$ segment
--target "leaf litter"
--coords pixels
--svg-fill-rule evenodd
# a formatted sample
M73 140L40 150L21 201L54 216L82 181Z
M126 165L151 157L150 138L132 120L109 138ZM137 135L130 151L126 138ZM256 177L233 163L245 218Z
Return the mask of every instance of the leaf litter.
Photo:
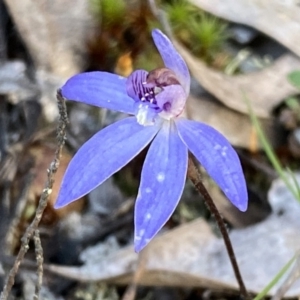
M294 170L300 169L294 153L289 150L282 128L274 111L285 108L283 101L292 96L298 101L299 90L288 81L288 73L300 69L299 56L299 46L295 41L299 32L299 9L291 2L275 1L272 5L266 0L260 6L257 0L230 1L216 6L213 1L192 0L199 7L225 19L255 28L255 35L247 41L255 53L255 47L252 43L259 36L263 42L269 41L261 33L266 34L286 47L284 54L265 67L252 73L228 75L205 63L179 42L173 41L188 63L196 84L187 106L186 113L189 118L209 124L222 132L234 146L239 147L243 163L250 179L248 184L261 195L262 202L257 203L253 196L250 200L257 206L244 215L238 215L232 207L225 204L224 197L211 181L206 183L221 212L230 225L230 235L247 288L254 294L261 292L287 262L299 249L299 205L286 188L280 179L276 179L268 173L269 164L260 152L260 146L242 98L243 92L247 95L255 113L261 120L263 128L281 160L291 164ZM193 215L206 216L188 223L182 218L174 218L169 221L162 234L150 243L141 257L134 253L132 246L132 207L131 188L125 191L114 183L118 181L111 182L104 188L89 196L78 207L53 216L50 205L40 229L45 252L45 269L42 295L50 299L66 299L75 295L80 299L88 299L89 295L102 295L100 299L118 299L122 293L118 285L130 285L133 279L139 285L147 285L151 291L156 286L169 286L175 290L185 288L206 290L214 292L220 291L223 297L236 294L237 287L222 240L217 236L209 218L202 208L186 205ZM14 1L4 1L5 9L10 11L10 18L4 9L0 15L1 25L12 26L2 21L4 14L14 24L22 38L22 44L8 42L8 35L3 36L9 50L8 56L0 58L0 192L2 197L0 231L1 243L8 245L2 249L4 273L8 269L19 245L19 239L35 208L34 200L42 191L43 179L52 147L51 136L57 114L55 92L69 76L84 70L90 55L86 46L86 35L93 36L96 22L86 4L75 5L68 2L50 5L45 2L38 4L25 0L20 5ZM73 104L69 109L73 116L70 130L68 150L64 156L64 165L79 146L104 124L94 109L85 109ZM300 294L300 286L296 275L298 270L296 263L270 291L268 295L295 297ZM24 262L19 280L24 283L22 289L17 284L12 293L31 297L34 290L35 257L32 250ZM120 60L110 64L112 69L126 73L133 63L131 56L120 48L116 56ZM126 178L129 171L136 182L144 152L120 176ZM118 115L108 115L104 125L124 116ZM192 193L188 193L188 203L202 201ZM129 35L135 40L136 32L126 31L126 39ZM70 279L77 284L76 290L70 290ZM291 130L297 130L299 125L296 118ZM139 39L138 46L148 41L146 32L142 43ZM28 51L30 59L23 54L23 48ZM150 64L147 57L138 59ZM106 288L106 283L113 287L113 291ZM130 1L133 8L138 1ZM285 284L290 277L292 281L289 285ZM253 172L257 165L262 168ZM256 12L261 17L255 18Z

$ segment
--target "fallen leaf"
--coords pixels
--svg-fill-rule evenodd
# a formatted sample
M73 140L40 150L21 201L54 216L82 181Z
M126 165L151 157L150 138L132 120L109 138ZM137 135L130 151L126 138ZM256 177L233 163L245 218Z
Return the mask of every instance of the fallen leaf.
M294 42L300 40L300 10L299 3L295 1L267 0L229 0L225 1L211 0L188 0L193 4L213 14L225 19L238 23L244 24L255 28L273 38L288 48L299 56L300 56L300 43Z
M233 110L206 96L198 96L190 95L190 96L187 102L185 114L188 118L196 121L203 122L213 127L224 135L229 140L232 145L248 149L252 148L253 138L253 134L255 130L250 120L249 116ZM278 127L274 119L260 119L261 125L272 146L278 146L280 139L278 139ZM256 150L262 148L257 138L256 143Z
M287 75L295 69L300 69L300 60L291 54L286 54L274 62L274 64L260 71L247 74L233 76L225 74L209 67L203 62L192 55L189 51L176 41L172 40L176 47L187 63L192 74L199 83L209 92L213 95L225 105L237 111L247 114L248 110L245 97L248 99L256 116L263 118L270 118L272 110L286 98L297 93L297 89L291 85L287 79Z
M21 61L12 61L8 62L0 63L0 95L8 95L10 102L16 104L23 100L27 100L31 98L35 97L39 94L38 87L31 82L26 74L26 68L25 64Z
M146 257L145 268L138 283L142 285L160 286L199 287L214 289L222 289L237 290L237 284L222 240L216 237L207 223L203 219L198 219L159 236L152 241L146 249ZM269 193L269 199L273 212L267 219L262 222L243 229L235 229L230 232L230 236L245 283L249 291L256 293L260 292L273 278L277 273L300 248L300 206L287 189L281 179L275 180ZM72 267L52 265L46 267L54 273L81 281L106 281L121 284L129 284L138 261L138 254L134 253L133 247L128 247L102 257L97 263L91 258L91 262L79 267ZM287 296L297 296L300 292L300 282L296 282L288 292ZM271 296L276 290L278 285L271 290Z
M93 20L89 8L89 2L79 0L71 1L67 0L55 1L39 0L41 1L29 0L6 0L5 2L21 36L25 43L38 69L43 69L63 78L67 78L82 70L85 64L86 48L86 40L87 34L93 31Z
M47 144L38 144L30 147L29 152L34 158L35 164L34 171L35 175L28 194L29 201L33 201L36 206L38 201L44 188L47 177L47 170L53 158L55 150L55 146ZM48 205L44 214L42 221L49 223L53 221L52 219L60 218L64 217L71 212L76 211L81 211L83 207L84 203L82 198L74 202L67 206L60 209L54 209L54 205L58 195L63 176L70 161L72 157L66 150L63 150L63 154L60 160L60 165L55 175L55 180L53 186L51 196L50 194Z

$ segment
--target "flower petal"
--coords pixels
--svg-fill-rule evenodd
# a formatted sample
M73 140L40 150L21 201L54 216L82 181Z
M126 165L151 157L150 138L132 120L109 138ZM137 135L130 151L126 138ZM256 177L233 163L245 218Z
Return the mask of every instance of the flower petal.
M148 72L144 70L135 70L135 71L131 73L131 75L127 78L126 85L127 94L133 99L138 102L139 101L141 101L145 94L149 92L150 90L143 85L147 78Z
M162 111L158 114L163 118L164 118L168 120L171 118L178 116L182 113L186 102L187 97L184 90L181 85L171 85L163 88L163 90L158 94L157 94L155 98L158 106L161 110Z
M80 148L70 163L64 176L62 184L57 201L54 208L60 208L72 202L88 193L95 188L120 169L136 156L153 138L159 129L159 126L142 126L137 123L135 117L130 117L117 122L105 128L97 133Z
M189 149L219 186L231 202L241 211L246 211L248 203L248 198L245 180L239 159L237 154L225 137L213 128L205 124L193 121L181 119L176 122L176 123L180 136Z
M135 206L135 249L138 253L151 240L162 227L170 217L178 204L184 188L186 178L188 153L187 148L178 135L174 123L166 122L152 143L149 150L144 163L138 195Z
M63 97L69 100L77 101L96 106L130 114L134 114L135 110L134 101L127 95L126 88L126 78L111 73L103 72L88 72L84 73L78 74L70 78L61 89Z
M165 66L175 72L177 76L187 95L189 94L190 88L190 76L188 68L185 62L173 45L167 36L163 34L160 30L156 29L152 31L152 36L155 44L164 62Z

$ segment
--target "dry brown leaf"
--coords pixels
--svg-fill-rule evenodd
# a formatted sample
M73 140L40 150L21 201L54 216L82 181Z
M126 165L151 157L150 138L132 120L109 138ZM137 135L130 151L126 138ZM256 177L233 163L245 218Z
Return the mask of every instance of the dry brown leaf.
M205 172L203 168L202 175L202 180L207 190L213 199L216 206L223 217L229 224L235 228L244 228L262 221L271 213L271 209L266 205L263 205L253 196L253 192L249 198L249 203L247 211L244 213L239 210L231 203L220 189L211 179Z
M243 75L231 76L210 68L203 62L195 57L186 49L176 41L172 40L176 47L187 63L192 74L199 83L209 92L213 95L225 105L240 112L247 114L248 110L245 100L245 95L250 102L254 113L259 117L266 118L270 117L271 111L282 101L289 96L298 93L297 89L290 84L287 79L287 75L294 70L300 69L300 60L291 54L287 54L276 60L272 66L266 68L261 71Z
M7 166L11 168L4 174L10 175L9 171L13 168L14 174L14 183L12 189L12 194L11 205L15 206L14 211L14 216L10 222L9 229L6 235L7 251L10 253L15 253L16 248L19 247L21 237L24 231L35 215L37 205L45 186L47 178L47 170L54 156L55 148L55 144L43 142L34 142L31 144L27 144L26 149L22 148L16 148L16 150L23 151L19 158L12 158L7 161ZM52 192L49 198L49 202L42 217L42 223L50 225L74 211L79 212L83 209L84 203L84 199L82 198L75 202L59 210L54 210L54 204L58 195L63 176L71 159L71 155L64 149L60 162L60 166L55 175ZM20 190L27 191L20 194ZM45 134L46 130L40 133ZM26 177L26 183L23 182Z
M138 284L159 286L164 285L186 287L204 287L214 289L237 289L236 281L222 240L215 237L210 228L204 221L200 219L181 226L154 239L147 248L145 268ZM262 222L244 229L232 230L230 235L245 283L249 291L258 293L269 283L277 273L300 248L300 206L286 188L281 180L275 180L269 194L269 199L273 209L273 214ZM137 265L138 257L131 246L111 254L97 262L91 258L91 262L81 267L49 266L50 270L58 274L82 281L107 281L118 283L127 284L131 282L133 273ZM300 294L300 282L296 282L288 292L287 296L294 296ZM276 285L269 294L273 294L277 287Z
M200 248L203 255L199 257L199 264L205 263L206 258L204 254L211 243L217 239L213 234L209 226L204 220L200 219L180 227L159 237L151 242L151 246L146 249L147 255L146 270L144 270L139 282L146 285L162 285L197 286L207 286L212 288L216 288L220 287L219 283L209 279L199 277L190 273L172 269L180 267L177 262L179 258L181 266L184 270L200 253L197 249ZM47 267L52 271L58 274L81 281L110 281L125 284L131 283L131 277L138 264L138 254L134 252L133 248L129 247L112 254L97 263L94 261L85 265L85 267L66 267L51 265ZM194 245L191 249L185 249L191 245ZM195 235L195 228L197 232Z
M190 95L186 107L186 114L188 118L196 121L203 122L213 127L220 132L235 146L249 149L253 147L253 134L255 130L250 120L249 116L230 109L211 99L203 96L201 97ZM262 128L273 146L277 146L280 141L278 139L278 129L273 119L260 120ZM257 138L256 150L261 147Z
M53 158L54 153L55 149L54 145L38 144L39 145L34 145L29 148L29 152L34 158L35 163L34 172L35 175L28 194L29 201L31 201L36 205L39 199L44 188L47 177L47 169ZM76 211L81 211L83 207L84 203L82 198L61 209L55 210L54 205L58 195L63 176L72 157L65 149L62 156L60 160L60 166L55 176L55 180L53 186L52 192L49 198L49 202L46 211L43 216L43 222L51 222L51 218L62 218L71 212Z
M37 67L52 72L52 74L66 78L81 70L85 62L84 57L86 53L86 34L92 31L93 25L92 18L89 12L88 1L75 0L73 1L65 0L55 1L41 0L37 1L33 0L4 0L23 39L24 40Z
M300 56L300 42L296 42L300 40L300 12L299 1L293 0L289 1L273 0L228 0L224 1L212 0L188 0L193 4L213 14L231 21L248 25L257 29L273 38Z
M228 109L214 101L200 97L197 98L192 95L188 99L185 112L186 116L197 121L204 122L212 126L226 136L233 145L250 149L253 152L261 148L254 128L252 125L248 116L248 108L245 101L245 94L252 105L252 109L258 117L268 118L268 120L260 120L262 128L273 146L277 146L279 142L276 123L270 117L271 110L286 97L291 94L297 93L297 90L288 83L285 76L294 68L300 67L300 61L291 55L287 55L278 60L273 66L262 71L246 75L234 76L230 76L208 67L205 63L197 59L174 38L171 28L164 12L156 7L155 1L149 0L149 4L153 13L160 21L165 31L169 36L177 49L186 61L190 70L195 78L206 89L226 106L233 109Z

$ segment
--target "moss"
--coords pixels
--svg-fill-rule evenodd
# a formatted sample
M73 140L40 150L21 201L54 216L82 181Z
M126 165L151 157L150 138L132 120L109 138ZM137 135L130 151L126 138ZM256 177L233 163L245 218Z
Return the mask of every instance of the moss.
M185 0L174 0L164 5L166 11L170 22L175 33L181 42L191 50L193 54L202 59L209 64L222 68L225 63L229 60L225 59L220 60L220 52L222 57L227 57L227 55L223 49L226 42L229 37L226 22L195 7ZM222 61L221 65L215 61Z

